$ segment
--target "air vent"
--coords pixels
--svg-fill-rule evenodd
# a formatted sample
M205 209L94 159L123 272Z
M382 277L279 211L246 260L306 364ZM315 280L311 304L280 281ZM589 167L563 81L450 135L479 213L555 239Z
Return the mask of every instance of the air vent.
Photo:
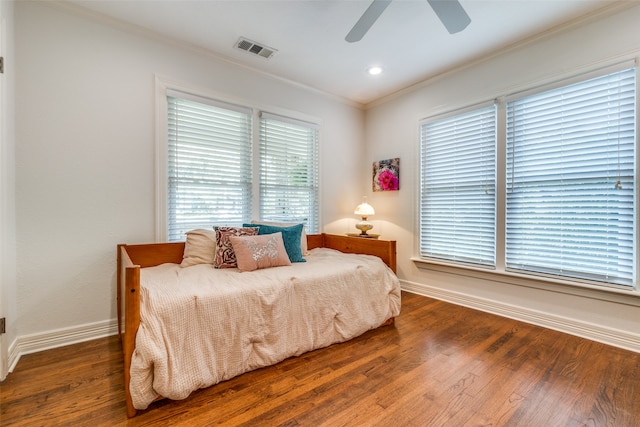
M252 41L245 38L240 38L236 44L235 47L239 49L262 57L268 59L272 57L277 51L277 50L258 43Z

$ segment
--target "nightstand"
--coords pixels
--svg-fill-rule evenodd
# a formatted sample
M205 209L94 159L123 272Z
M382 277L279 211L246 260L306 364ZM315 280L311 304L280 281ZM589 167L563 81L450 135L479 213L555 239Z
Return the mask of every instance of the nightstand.
M378 239L380 235L378 234L368 233L365 235L363 235L359 233L346 233L347 236L352 237L366 238L373 239Z

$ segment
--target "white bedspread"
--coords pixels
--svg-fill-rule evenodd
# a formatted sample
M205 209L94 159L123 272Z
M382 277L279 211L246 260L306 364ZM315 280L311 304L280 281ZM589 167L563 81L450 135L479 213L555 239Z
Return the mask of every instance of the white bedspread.
M236 269L215 269L210 265L198 265L181 269L177 264L166 264L141 270L141 322L136 339L136 348L132 356L130 390L135 408L144 409L159 395L172 399L184 399L192 392L257 368L274 364L292 356L353 338L377 326L400 312L401 300L399 281L393 272L377 257L345 254L329 249L320 248L310 251L306 263L241 273Z

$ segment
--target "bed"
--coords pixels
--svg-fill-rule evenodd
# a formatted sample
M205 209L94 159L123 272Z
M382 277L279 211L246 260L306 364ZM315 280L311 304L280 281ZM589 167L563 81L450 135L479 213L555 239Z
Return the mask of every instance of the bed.
M153 401L161 398L182 399L197 389L207 387L254 369L274 364L289 357L350 339L372 329L392 324L400 309L400 287L396 275L396 242L326 234L306 235L308 262L250 272L240 272L236 269L219 270L228 283L221 291L206 277L215 269L197 265L187 268L179 267L185 252L185 242L132 245L118 244L117 259L117 294L118 330L123 348L127 414L130 418ZM252 276L259 279L257 286L250 291L244 289ZM205 358L199 357L210 348L215 353ZM243 295L243 301L237 302L235 294ZM257 301L257 308L246 299ZM195 311L201 317L191 317Z

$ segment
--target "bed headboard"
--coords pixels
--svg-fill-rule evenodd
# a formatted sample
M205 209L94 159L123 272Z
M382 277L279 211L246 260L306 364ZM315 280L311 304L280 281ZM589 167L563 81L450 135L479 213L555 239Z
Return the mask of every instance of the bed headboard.
M374 255L380 257L396 274L396 264L397 260L396 249L396 240L381 240L322 233L322 234L307 235L308 248L311 249L318 247L324 247L338 250L345 253L353 253Z
M323 247L334 249L347 253L358 253L374 255L379 257L396 273L396 241L379 240L322 233L323 234L307 234L308 249ZM158 265L164 263L180 263L183 257L185 242L179 242L166 243L141 244L133 245L118 245L125 248L132 263L143 268Z

